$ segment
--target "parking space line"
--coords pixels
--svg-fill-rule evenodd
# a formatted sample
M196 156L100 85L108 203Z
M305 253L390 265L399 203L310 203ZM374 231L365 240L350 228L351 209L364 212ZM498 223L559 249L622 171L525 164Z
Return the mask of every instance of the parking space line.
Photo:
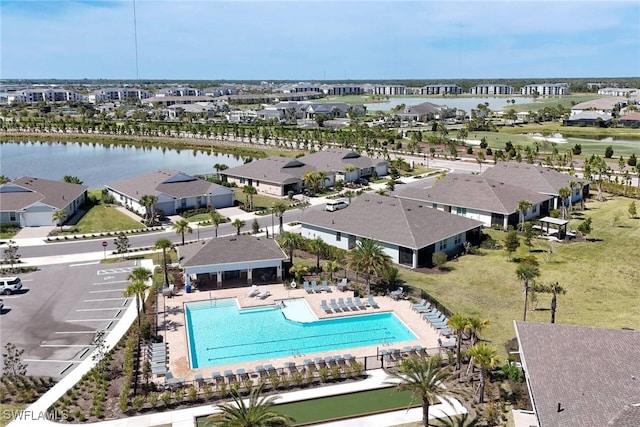
M67 320L65 321L71 323L82 322L87 322L106 321L119 320L119 318L107 318L103 319L73 319Z
M125 297L121 297L119 298L113 298L97 299L85 300L82 302L98 302L105 301L122 300L126 300L130 298Z
M120 306L115 308L99 308L81 309L76 309L75 311L79 312L96 311L100 311L117 310L121 310Z
M23 295L2 295L0 298L1 299L18 299Z
M98 332L98 330L93 330L95 331L55 331L54 334L94 334Z
M92 286L97 286L111 284L121 283L125 283L128 281L126 280L119 280L117 281L106 281L104 282L92 283Z
M127 288L120 288L116 289L102 290L91 291L88 293L99 293L112 292L117 291L121 292L125 290Z
M90 265L95 265L100 263L100 261L96 261L94 262L90 262L74 264L70 264L69 267L74 267Z
M83 361L81 360L71 360L51 359L21 359L25 362L35 362L56 363L79 363Z

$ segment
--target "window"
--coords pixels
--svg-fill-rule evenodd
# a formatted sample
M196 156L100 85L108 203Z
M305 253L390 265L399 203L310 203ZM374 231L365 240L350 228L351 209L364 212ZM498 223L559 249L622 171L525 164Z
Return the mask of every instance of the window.
M444 240L439 242L439 251L442 251L446 249L447 247L447 240Z
M533 205L532 208L532 213L535 213L533 214L537 213L538 207L538 205Z
M184 198L182 198L181 201L181 208L186 208L187 202L188 201Z
M15 220L16 222L16 212L10 212L10 221L14 222Z
M433 203L432 206L433 209L437 209L438 205L435 203Z
M462 241L462 234L459 234L455 236L454 243L455 245L459 245Z
M240 184L244 184L246 183L246 179L244 178L239 178L239 182Z
M462 216L466 215L467 211L467 209L466 208L458 207L457 208L457 214L460 215L464 215Z
M336 235L336 241L341 241L341 232L337 232Z

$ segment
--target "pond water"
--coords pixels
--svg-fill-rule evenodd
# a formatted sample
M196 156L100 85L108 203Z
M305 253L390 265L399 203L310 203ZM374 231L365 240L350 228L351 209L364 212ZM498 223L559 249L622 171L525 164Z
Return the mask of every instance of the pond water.
M152 147L112 146L89 143L37 142L9 142L0 144L0 173L12 179L22 176L31 176L60 181L66 174L76 176L91 188L102 188L105 184L166 168L175 169L191 175L216 173L212 166L217 163L233 167L243 164L243 157L197 150L180 150Z
M508 107L507 100L516 99L516 105L534 102L534 99L529 97L522 97L514 95L513 97L458 97L452 96L442 97L411 97L391 98L385 102L379 103L369 103L365 104L368 112L377 111L389 111L400 104L404 104L408 106L415 105L426 102L430 102L439 105L445 105L451 108L455 108L464 110L468 113L479 104L489 103L489 108L493 110L497 110Z

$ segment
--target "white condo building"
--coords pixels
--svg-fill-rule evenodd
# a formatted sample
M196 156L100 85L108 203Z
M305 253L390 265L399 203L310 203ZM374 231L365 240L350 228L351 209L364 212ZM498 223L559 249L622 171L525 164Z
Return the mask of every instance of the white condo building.
M143 100L151 97L150 93L141 89L135 88L105 88L94 91L88 97L90 103L100 103L107 102L124 101L128 99L134 99Z
M514 88L511 86L500 84L485 84L481 85L477 85L469 89L469 93L475 95L510 95L514 93Z
M8 104L19 103L34 104L40 102L57 102L80 101L84 100L84 96L75 92L64 89L44 88L46 89L28 89L22 90L8 96L7 99Z
M542 84L533 84L524 86L520 89L521 95L532 95L536 94L540 96L547 96L568 95L570 94L570 90L567 83L544 83Z

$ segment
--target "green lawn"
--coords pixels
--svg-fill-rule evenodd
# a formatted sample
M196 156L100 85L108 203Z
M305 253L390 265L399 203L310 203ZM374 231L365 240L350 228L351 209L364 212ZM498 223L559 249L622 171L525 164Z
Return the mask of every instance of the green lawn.
M261 194L255 194L253 197L253 205L254 211L258 211L263 210L270 211L274 204L279 201L284 203L287 207L287 209L291 209L291 204L298 202L298 200L289 200L285 198L274 197ZM243 194L241 189L238 189L236 193L236 198L241 202L245 204L247 203L247 196Z
M567 290L567 294L558 297L556 322L599 327L640 329L640 309L637 303L636 285L640 279L640 271L637 267L637 242L640 235L640 219L628 219L627 210L631 200L619 197L604 202L588 201L585 214L593 218L593 242L554 243L552 256L548 257L549 242L536 239L532 254L523 246L514 254L514 258L535 255L540 263L541 283L559 282ZM505 356L503 343L514 337L513 320L522 320L523 296L520 282L516 278L515 273L518 263L508 260L505 250L484 250L485 256L463 256L456 262L449 263L451 271L444 274L426 274L405 270L400 271L408 285L424 289L447 306L450 310L483 317L491 321L491 327L481 334ZM528 321L550 322L550 295L540 294L527 316ZM502 242L505 236L503 232L487 231L497 240ZM570 226L574 230L580 221L576 219L571 221ZM616 215L620 217L618 225L611 225Z
M25 409L26 405L2 404L0 404L0 427L3 427L9 424L13 420L15 415L20 411Z
M572 102L576 104L604 97L602 95L592 94L578 94L576 95L571 95L559 97L543 98L538 98L534 103L519 103L520 99L515 96L516 102L511 108L517 111L537 111L546 107L556 107L559 103L565 108L569 108L573 106Z
M92 207L80 220L76 225L70 226L70 230L62 234L84 234L97 232L139 229L144 228L144 226L140 221L136 221L128 216L122 213L114 206L107 206L99 204Z
M418 401L412 402L411 392L394 392L395 388L386 388L361 392L277 405L275 409L279 412L295 418L295 425L315 422L337 418L361 416L371 413L405 409L411 406L416 406L422 404ZM204 425L204 417L196 419L198 427Z

